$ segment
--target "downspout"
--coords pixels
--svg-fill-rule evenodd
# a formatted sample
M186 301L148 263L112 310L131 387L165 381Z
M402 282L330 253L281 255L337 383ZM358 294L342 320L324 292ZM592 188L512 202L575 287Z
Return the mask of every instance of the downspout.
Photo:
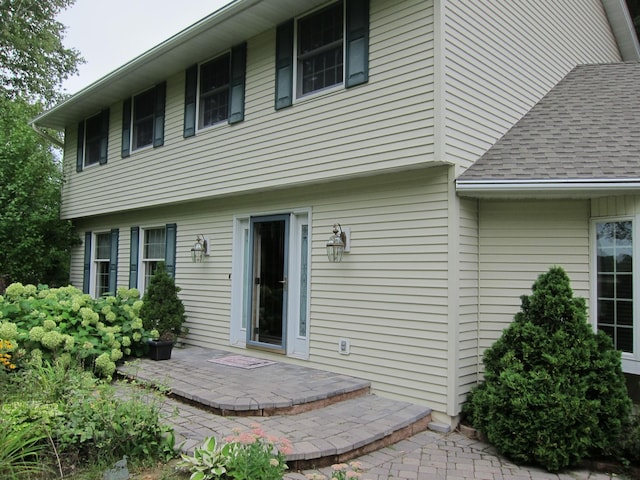
M62 149L64 149L64 143L39 128L35 123L31 123L31 126L34 131L40 136L51 143L58 147Z

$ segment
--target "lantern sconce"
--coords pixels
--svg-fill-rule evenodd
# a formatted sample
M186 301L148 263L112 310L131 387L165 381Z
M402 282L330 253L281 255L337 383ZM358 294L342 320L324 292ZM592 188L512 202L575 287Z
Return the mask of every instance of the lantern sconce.
M208 238L201 234L197 234L196 242L191 249L191 257L193 263L200 263L204 262L205 257L209 255L209 242Z
M342 262L343 254L350 251L350 228L345 228L343 229L339 223L333 224L333 235L331 235L326 245L328 260L333 263L337 263Z

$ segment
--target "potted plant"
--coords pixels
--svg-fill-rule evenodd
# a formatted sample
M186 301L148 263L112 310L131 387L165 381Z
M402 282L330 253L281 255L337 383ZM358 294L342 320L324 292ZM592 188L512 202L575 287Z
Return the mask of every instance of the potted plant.
M175 285L175 281L167 272L163 263L159 263L155 272L152 276L143 299L143 304L139 315L143 322L144 329L152 335L148 341L150 357L154 360L165 360L171 358L171 351L178 336L187 332L183 325L186 318L184 306L178 295L180 288Z

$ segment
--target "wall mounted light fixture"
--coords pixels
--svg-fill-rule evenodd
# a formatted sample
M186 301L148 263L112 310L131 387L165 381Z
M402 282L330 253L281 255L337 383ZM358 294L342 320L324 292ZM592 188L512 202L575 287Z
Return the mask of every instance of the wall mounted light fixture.
M208 251L209 244L208 240L205 236L201 234L197 234L196 242L191 249L191 257L193 263L203 263L205 256L209 256L209 249Z
M348 251L347 246L348 240L347 235L339 223L333 225L333 235L331 235L326 245L327 255L330 262L337 263L341 262L344 252Z

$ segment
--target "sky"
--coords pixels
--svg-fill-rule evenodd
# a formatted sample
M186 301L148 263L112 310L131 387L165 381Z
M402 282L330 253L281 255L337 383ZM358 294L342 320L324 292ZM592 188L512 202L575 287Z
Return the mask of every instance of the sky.
M63 42L66 48L74 48L80 52L86 63L79 66L79 74L72 77L63 83L63 89L68 93L73 94L94 82L158 44L230 2L232 0L77 0L74 5L60 14L57 19L67 27Z

